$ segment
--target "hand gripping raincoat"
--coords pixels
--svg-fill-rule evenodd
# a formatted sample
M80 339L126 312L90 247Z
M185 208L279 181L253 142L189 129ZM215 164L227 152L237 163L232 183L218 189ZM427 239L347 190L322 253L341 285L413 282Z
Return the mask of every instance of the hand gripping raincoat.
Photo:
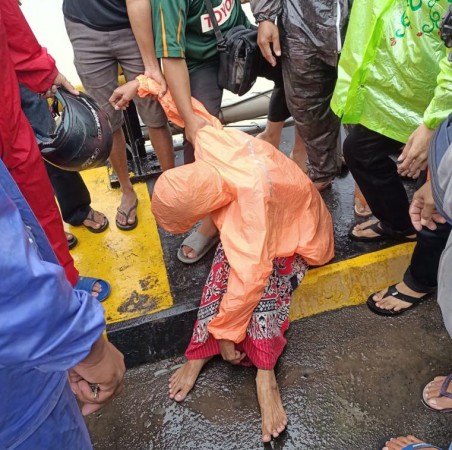
M436 128L452 109L452 66L447 60L446 49L438 34L441 20L451 2L447 0L428 1L424 0L372 0L354 3L351 14L345 42L339 64L338 79L331 105L334 112L342 118L343 123L361 124L370 129L400 142L406 142L411 134L423 121L428 128Z
M308 178L293 161L266 142L252 137L236 129L224 129L219 121L208 113L198 101L192 99L193 110L209 123L197 133L195 145L195 163L166 171L157 180L152 199L152 210L159 224L165 229L173 233L181 233L190 229L197 221L210 214L219 231L222 244L231 268L227 291L221 302L219 314L208 324L208 331L217 339L224 339L239 343L244 340L247 326L253 311L260 300L272 269L272 260L276 257L291 256L296 253L301 255L308 264L315 265L326 264L333 256L333 229L330 215L319 193ZM169 119L179 126L184 125L168 92L160 101ZM140 85L139 96L152 95L158 92L158 86L151 80L145 77L139 77Z
M67 370L75 366L87 356L93 344L99 339L105 326L103 309L99 302L85 292L73 290L56 258L42 229L1 160L0 161L0 279L0 449L77 449L84 450L90 447L85 427L85 438L80 443L80 428L84 427L80 412L75 410L75 427L69 411L77 407L67 380ZM49 424L49 418L55 410L59 412L57 421ZM34 439L38 428L40 437L39 442Z

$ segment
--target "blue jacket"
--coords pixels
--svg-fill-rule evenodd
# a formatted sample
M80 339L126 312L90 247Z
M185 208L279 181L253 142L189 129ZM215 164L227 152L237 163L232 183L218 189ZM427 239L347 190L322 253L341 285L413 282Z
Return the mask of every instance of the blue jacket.
M85 292L74 290L69 283L50 246L43 231L4 165L0 159L0 402L0 449L13 447L29 437L44 421L58 402L67 383L67 370L76 365L88 355L93 344L101 335L105 327L103 308L95 299Z

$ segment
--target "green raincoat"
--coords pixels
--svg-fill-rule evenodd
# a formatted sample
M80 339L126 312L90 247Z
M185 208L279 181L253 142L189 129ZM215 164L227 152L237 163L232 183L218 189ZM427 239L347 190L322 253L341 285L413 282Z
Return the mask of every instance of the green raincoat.
M360 124L374 131L401 142L405 143L412 132L423 122L430 128L436 128L452 110L452 63L447 60L447 50L439 35L441 20L452 0L361 0L354 2L346 37L338 69L338 79L331 105L334 112L342 119L343 123Z

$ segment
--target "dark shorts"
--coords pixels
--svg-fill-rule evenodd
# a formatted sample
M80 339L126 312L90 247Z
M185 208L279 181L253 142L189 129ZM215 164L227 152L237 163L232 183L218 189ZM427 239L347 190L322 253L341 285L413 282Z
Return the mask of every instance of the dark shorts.
M118 85L118 64L120 64L127 81L131 81L144 72L144 68L139 49L131 29L127 28L119 30L105 31L97 31L83 24L65 20L66 29L74 51L74 64L86 92L96 100L99 104L109 115L113 131L117 130L121 127L123 118L122 112L114 109L109 102L109 98ZM166 116L159 103L147 98L141 99L137 97L133 100L137 107L141 119L146 126L156 128L164 126L167 122Z

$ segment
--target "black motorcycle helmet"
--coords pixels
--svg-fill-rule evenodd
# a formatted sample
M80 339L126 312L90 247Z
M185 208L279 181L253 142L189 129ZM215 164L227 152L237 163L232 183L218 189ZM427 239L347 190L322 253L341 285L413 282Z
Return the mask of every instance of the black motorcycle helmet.
M112 131L107 115L91 97L81 92L77 95L73 95L61 86L54 95L62 107L61 120L54 133L38 142L43 158L50 163L62 169L70 171L79 171L101 166L109 157L112 145Z

